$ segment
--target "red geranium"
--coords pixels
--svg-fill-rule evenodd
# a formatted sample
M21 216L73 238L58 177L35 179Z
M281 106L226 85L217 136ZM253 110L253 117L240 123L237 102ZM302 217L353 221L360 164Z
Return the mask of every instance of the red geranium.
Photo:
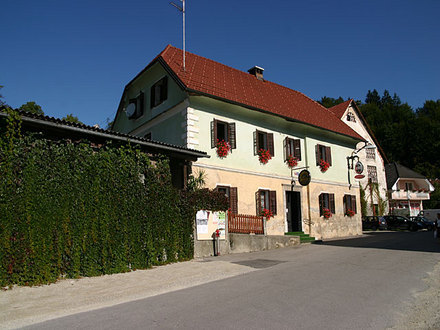
M261 213L261 215L267 219L268 220L273 217L273 212L267 209L263 209Z
M330 166L330 164L324 160L322 158L319 163L319 166L321 170L321 172L326 172Z
M297 166L298 164L298 158L296 157L291 156L293 155L289 155L287 158L286 162L287 162L289 168L293 168Z
M264 164L268 164L267 163L272 157L269 151L270 150L260 149L258 152L259 159L260 163Z
M323 211L323 215L325 219L327 219L331 217L332 217L332 211L331 213L330 209L324 208Z
M217 149L216 151L219 158L225 158L228 154L231 148L229 143L224 141L225 140L217 140L216 149Z
M352 209L348 209L346 213L347 216L351 217L355 215L355 213Z

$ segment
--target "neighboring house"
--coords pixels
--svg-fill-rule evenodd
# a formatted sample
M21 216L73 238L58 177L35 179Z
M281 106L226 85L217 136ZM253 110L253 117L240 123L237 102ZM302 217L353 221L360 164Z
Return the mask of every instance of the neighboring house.
M389 194L390 212L396 211L397 210L404 211L411 216L417 216L423 208L423 200L430 200L430 192L434 191L434 188L427 178L420 174L412 170L397 163L386 164L386 171L387 185Z
M247 73L199 56L186 52L186 70L182 66L182 51L169 45L131 81L125 87L112 129L116 131L204 151L211 157L198 160L191 165L194 172L202 170L206 173L207 187L219 189L229 196L231 212L252 215L261 214L262 209L270 209L275 216L267 222L267 234L272 235L282 235L288 231L304 231L318 238L362 234L360 210L359 186L356 182L350 187L348 183L346 159L365 139L344 123L330 111L303 94L264 79L262 68L254 67ZM298 172L306 167L311 173L311 183L305 187L298 184ZM218 157L217 150L217 140L224 140L232 147L227 157ZM258 153L261 148L267 150L271 157L267 164L260 163ZM285 163L289 155L298 157L298 166L292 171ZM324 174L318 165L322 159L331 165ZM325 209L329 209L333 216L327 220L323 217ZM349 208L356 213L352 216L346 215Z
M386 157L368 124L353 99L352 99L330 108L332 112L361 136L372 145L377 147L374 149L364 149L357 153L359 160L364 166L364 173L365 177L356 181L360 184L365 191L365 200L367 203L367 215L382 215L388 213L388 208L387 185L385 171Z
M170 168L173 186L180 189L186 185L188 172L187 170L188 164L196 160L201 157L207 157L207 153L161 142L152 141L136 136L132 136L102 129L98 127L75 123L47 116L21 111L19 111L22 123L21 126L22 131L33 132L38 132L51 139L70 139L74 141L83 140L89 141L92 145L99 146L106 142L112 142L116 145L122 143L128 143L138 146L143 151L149 154L152 159L158 156L166 156L170 161ZM7 117L7 113L0 107L0 119Z

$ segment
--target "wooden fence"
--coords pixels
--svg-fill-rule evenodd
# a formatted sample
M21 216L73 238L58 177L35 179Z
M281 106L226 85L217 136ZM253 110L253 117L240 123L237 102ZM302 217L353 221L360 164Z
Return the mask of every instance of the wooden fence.
M264 234L264 224L262 216L249 215L243 214L236 214L229 212L228 215L228 232L233 233L242 233L247 234L251 233L260 234Z

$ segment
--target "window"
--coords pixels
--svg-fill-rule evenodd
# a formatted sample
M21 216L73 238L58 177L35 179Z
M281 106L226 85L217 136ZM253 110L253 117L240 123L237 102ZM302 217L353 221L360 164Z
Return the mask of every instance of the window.
M261 212L264 208L270 210L275 216L277 213L276 192L277 191L273 191L260 189L256 193L255 198L256 196L256 214L261 216Z
M413 187L413 183L409 182L406 182L405 185L405 189L406 191L410 191L414 190Z
M366 149L366 158L369 159L373 159L373 160L375 159L375 155L376 155L375 149Z
M293 139L286 137L284 141L284 160L286 161L289 156L297 157L300 162L301 159L301 147L300 140L298 139Z
M321 159L329 163L330 167L332 165L331 150L331 148L329 147L317 144L316 147L315 152L316 150L316 165L319 165L319 163Z
M347 121L356 122L355 116L353 112L349 111L347 114Z
M237 187L221 186L217 186L216 188L218 192L223 192L228 199L229 203L229 207L232 213L238 214L238 200Z
M159 105L164 102L167 98L167 76L165 76L154 84L151 88L150 101L150 107L153 108Z
M356 215L357 211L356 204L356 196L354 195L344 195L343 201L344 209L344 214L347 214L349 209L353 211Z
M144 111L144 94L145 93L141 92L140 93L136 98L132 99L129 100L129 104L134 104L135 108L135 111L127 118L132 119L136 119L143 115Z
M378 182L377 177L377 170L375 166L373 166L367 165L367 170L369 182L370 181L374 183L376 183Z
M257 130L254 133L254 155L257 155L259 150L262 149L268 150L271 156L273 157L274 155L274 150L273 133L269 133Z
M211 123L211 148L215 148L217 141L223 140L229 143L232 149L236 149L236 132L235 123L229 123L214 119Z
M319 203L320 215L321 217L324 213L323 209L329 209L333 215L335 212L335 207L334 194L325 193L321 193L319 196Z

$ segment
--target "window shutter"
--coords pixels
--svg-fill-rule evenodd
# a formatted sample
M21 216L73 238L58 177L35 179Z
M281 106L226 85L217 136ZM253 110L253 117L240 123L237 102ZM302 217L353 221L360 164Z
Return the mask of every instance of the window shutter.
M161 102L167 100L167 84L168 78L169 77L165 76L162 81L161 88Z
M273 133L269 133L268 132L267 137L268 148L271 155L272 157L276 156L274 154L274 144Z
M271 156L274 157L274 146L273 133L269 133L267 134L268 148Z
M230 187L230 193L229 200L231 211L232 213L237 214L238 212L238 200L237 187Z
M319 197L319 204L320 216L324 215L323 214L323 207L324 209L323 204L324 204L323 201L323 194L320 194Z
M357 212L356 197L357 196L353 195L352 194L351 198L352 209L356 215Z
M287 161L287 157L289 156L288 143L289 145L289 139L287 136L284 140L284 161Z
M211 148L215 148L216 144L217 130L216 120L215 119L210 123L211 125Z
M258 153L257 138L257 133L258 131L257 130L253 132L254 146L254 155L257 155Z
M329 207L332 213L335 214L335 205L334 194L328 194L329 198Z
M259 190L255 193L256 205L256 215L261 215L261 205L260 190Z
M299 139L295 139L293 140L294 150L294 156L298 158L299 162L301 159L301 148L300 141Z
M318 143L315 148L316 158L316 165L319 165L320 160L321 160L320 150L320 146Z
M331 152L331 148L329 147L325 147L326 156L326 160L329 164L331 167L332 163Z
M228 126L228 137L231 148L232 149L236 149L236 128L235 123L229 123Z
M277 208L276 195L276 191L270 191L269 194L269 208L273 213L273 215L276 215L277 213Z
M137 96L136 109L136 118L140 117L143 114L144 110L144 93L142 92L141 91L138 97Z
M348 209L348 205L347 201L348 203L347 199L347 195L344 195L343 200L344 214L346 214Z
M150 108L153 108L155 105L155 85L153 85L150 90Z

